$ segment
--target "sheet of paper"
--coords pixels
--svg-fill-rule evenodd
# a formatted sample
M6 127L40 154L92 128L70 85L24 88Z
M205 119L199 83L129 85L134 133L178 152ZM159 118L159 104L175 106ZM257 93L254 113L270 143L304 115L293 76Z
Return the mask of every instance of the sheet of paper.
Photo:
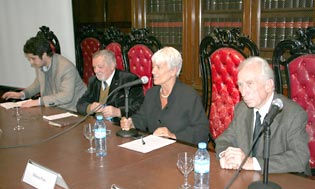
M3 108L9 109L17 107L21 107L21 104L25 102L32 100L30 99L28 100L21 101L15 102L5 102L0 104L0 106L5 107Z
M146 153L154 150L171 144L176 142L175 140L164 138L152 135L150 135L143 138L145 144L143 144L142 139L139 139L129 142L119 145L121 147L136 151L143 153Z
M50 121L52 120L59 119L67 117L73 116L77 117L78 115L68 112L64 113L63 113L47 116L43 116L43 118Z

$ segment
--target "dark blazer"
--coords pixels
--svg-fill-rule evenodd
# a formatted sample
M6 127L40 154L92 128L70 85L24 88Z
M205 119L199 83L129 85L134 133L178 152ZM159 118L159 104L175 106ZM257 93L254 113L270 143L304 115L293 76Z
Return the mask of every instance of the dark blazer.
M97 76L92 76L89 80L87 90L79 100L76 107L78 112L84 115L87 114L86 109L88 105L94 102L98 102L100 96L101 82L95 77ZM142 85L135 85L130 88L128 98L129 103L128 110L128 116L130 116L136 112L139 108L142 103L144 98ZM115 73L112 80L109 90L109 94L118 87L126 83L139 79L137 76L131 73L122 71L116 69ZM115 107L120 108L122 116L126 116L125 103L125 89L120 89L122 90L117 91L110 96L107 100L106 105L111 105Z
M270 146L269 173L295 172L303 172L307 174L310 172L309 165L309 161L310 155L308 145L308 136L306 131L307 113L297 104L291 100L281 95L275 94L273 99L280 98L283 102L283 109L274 119L270 127L271 132L270 141ZM228 129L224 132L215 140L216 144L216 150L217 156L229 146L242 148L246 155L249 151L253 140L253 119L254 117L252 108L248 108L244 101L242 101L235 106L233 121L230 124ZM256 157L263 171L263 152L264 136L262 135L258 142L257 157Z
M177 80L168 99L168 103L163 109L161 108L160 93L161 86L155 86L147 91L144 101L139 111L131 117L136 128L145 131L153 132L159 127L167 127L170 131L176 135L177 140L195 144L199 142L208 142L209 127L209 123L201 101L200 97L196 91L191 87L184 84L181 81Z

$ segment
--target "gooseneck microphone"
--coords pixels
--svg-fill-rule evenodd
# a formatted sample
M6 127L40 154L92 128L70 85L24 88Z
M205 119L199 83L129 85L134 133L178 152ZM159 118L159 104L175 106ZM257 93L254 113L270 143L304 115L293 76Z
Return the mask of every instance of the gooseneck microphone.
M253 148L264 131L265 132L264 151L264 168L263 172L264 176L264 180L263 182L259 181L251 183L248 188L251 189L280 189L282 188L278 185L274 183L270 182L268 184L268 172L269 160L270 134L270 127L269 127L276 116L283 108L283 103L281 99L277 98L277 99L273 100L268 113L265 117L261 128L256 138L254 138L253 142L249 151L237 170L226 186L225 185L224 189L228 189L233 183L236 179L245 163L252 152Z
M129 96L129 90L130 86L141 84L145 84L148 83L148 77L144 76L139 79L132 82L127 83L119 87L126 89L125 90L125 117L128 118L129 106L128 98ZM122 130L117 131L116 134L117 136L124 137L133 137L137 136L138 133L136 129L124 130L120 129Z
M141 77L141 78L131 82L126 83L116 88L115 90L118 89L116 90L121 90L119 89L130 87L135 85L144 84L148 83L149 80L147 76L145 76ZM112 93L114 92L113 90Z
M273 120L277 114L281 111L283 107L283 103L281 99L278 98L278 99L273 100L271 106L267 115L265 116L264 121L262 125L270 126Z

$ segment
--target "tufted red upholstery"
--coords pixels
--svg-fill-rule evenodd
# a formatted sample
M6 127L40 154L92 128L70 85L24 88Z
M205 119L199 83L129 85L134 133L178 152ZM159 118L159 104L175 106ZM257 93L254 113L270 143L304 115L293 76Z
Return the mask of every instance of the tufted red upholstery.
M290 89L291 99L301 105L306 111L308 115L308 120L307 124L306 129L309 135L309 145L311 156L310 163L311 167L315 168L315 54L309 54L303 55L298 57L290 62L289 66L290 82Z
M142 44L138 44L129 49L128 53L129 65L130 72L134 73L135 74L140 78L143 76L147 76L149 79L148 83L143 85L144 94L146 94L146 91L153 86L152 79L152 64L151 57L154 53L148 47Z
M247 36L240 34L240 30L236 28L229 30L215 28L213 32L203 38L199 46L200 61L202 80L202 99L205 110L208 113L210 132L209 140L215 145L215 140L221 133L227 129L233 117L235 104L239 102L241 97L236 83L237 81L237 67L246 57L259 55L258 49L254 42L250 40Z
M214 139L216 138L227 128L233 117L233 113L235 104L240 101L240 93L237 87L237 68L240 62L244 60L244 56L234 49L230 48L220 48L213 53L210 57L212 76L212 95L210 113L209 119L210 123L210 131Z
M82 40L80 45L82 54L83 62L83 80L87 85L88 81L89 77L91 77L93 74L94 76L94 72L92 64L92 56L94 53L100 49L100 45L101 45L100 41L95 38L89 37L86 38Z
M115 53L116 61L117 65L116 68L120 70L125 70L123 60L121 48L121 45L120 44L116 42L111 42L113 43L108 44L105 49L108 50L109 50Z
M272 61L275 74L276 88L277 92L286 95L305 109L308 115L308 121L306 126L306 130L309 136L310 161L310 165L312 169L312 172L315 176L315 47L313 40L315 37L315 27L311 27L306 29L298 29L296 32L295 38L283 40L277 44L273 53L273 57Z

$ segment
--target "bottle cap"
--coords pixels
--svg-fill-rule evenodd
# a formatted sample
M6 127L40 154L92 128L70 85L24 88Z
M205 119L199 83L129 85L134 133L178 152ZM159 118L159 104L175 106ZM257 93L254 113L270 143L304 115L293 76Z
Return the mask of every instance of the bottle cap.
M103 115L97 115L96 118L98 120L103 120Z
M198 144L198 148L203 149L205 149L207 145L206 144L205 142L199 142Z

